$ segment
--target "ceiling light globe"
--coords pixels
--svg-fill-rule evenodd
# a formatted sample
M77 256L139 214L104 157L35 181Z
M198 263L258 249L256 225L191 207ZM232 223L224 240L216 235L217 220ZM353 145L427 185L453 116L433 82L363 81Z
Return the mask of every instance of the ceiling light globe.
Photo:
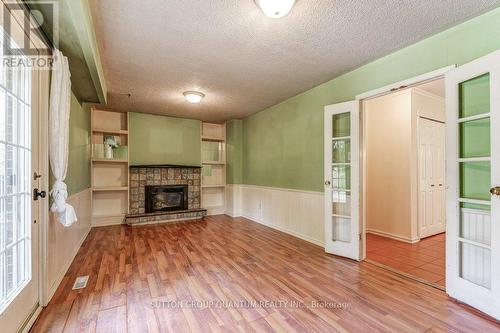
M280 18L286 16L291 10L294 5L296 0L255 0L258 6L261 8L265 15L271 18Z
M188 102L192 104L196 104L200 103L205 96L203 93L194 91L187 91L183 93L183 94L187 102Z

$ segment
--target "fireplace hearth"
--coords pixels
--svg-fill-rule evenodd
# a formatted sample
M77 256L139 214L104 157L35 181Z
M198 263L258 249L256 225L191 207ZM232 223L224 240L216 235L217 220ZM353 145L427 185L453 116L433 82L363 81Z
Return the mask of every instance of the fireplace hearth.
M166 185L164 186L145 186L145 213L176 211L184 210L188 209L188 185Z

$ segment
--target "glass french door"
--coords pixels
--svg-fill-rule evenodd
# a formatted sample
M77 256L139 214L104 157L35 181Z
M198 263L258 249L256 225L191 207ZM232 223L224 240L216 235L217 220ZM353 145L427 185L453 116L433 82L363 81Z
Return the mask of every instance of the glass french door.
M38 201L33 201L33 190L39 182L38 178L33 176L38 169L38 119L37 104L38 98L37 87L38 73L30 68L19 65L12 66L2 61L0 65L0 332L15 332L20 329L38 305L39 297L39 260L38 225L33 222L38 219ZM10 41L10 48L16 48L23 43L24 31L11 15L9 30L4 29L6 22L2 22L0 29L0 37L2 60L10 55L6 51L6 42ZM27 60L20 50L16 50L16 59ZM8 10L1 1L2 18L5 18L4 11Z
M489 55L462 66L446 74L447 152L447 202L446 287L449 295L500 320L500 50Z
M325 252L357 260L361 258L360 243L359 194L359 101L353 101L327 106L325 108L325 141L324 145L325 167L324 171L325 179Z

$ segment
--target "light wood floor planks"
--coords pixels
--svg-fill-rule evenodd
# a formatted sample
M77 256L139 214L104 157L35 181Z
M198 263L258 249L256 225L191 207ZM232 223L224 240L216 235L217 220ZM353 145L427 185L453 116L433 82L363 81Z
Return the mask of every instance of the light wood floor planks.
M44 309L32 330L38 332L274 332L500 332L500 325L472 310L449 299L445 293L434 288L405 279L368 263L359 263L325 254L322 248L242 218L233 219L227 216L215 216L199 221L147 226L133 228L122 226L96 228L91 231L48 307ZM78 291L70 290L75 278L81 275L90 275L88 287ZM181 301L201 301L212 302L211 307L180 305ZM333 308L314 306L315 302L328 302Z

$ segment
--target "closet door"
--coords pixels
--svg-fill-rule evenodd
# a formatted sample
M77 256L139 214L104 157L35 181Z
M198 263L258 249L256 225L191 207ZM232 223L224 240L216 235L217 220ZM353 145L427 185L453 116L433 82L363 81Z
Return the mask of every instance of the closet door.
M419 237L422 238L445 232L445 136L445 124L440 122L424 118L419 118L419 134L418 138L419 146L419 203Z

